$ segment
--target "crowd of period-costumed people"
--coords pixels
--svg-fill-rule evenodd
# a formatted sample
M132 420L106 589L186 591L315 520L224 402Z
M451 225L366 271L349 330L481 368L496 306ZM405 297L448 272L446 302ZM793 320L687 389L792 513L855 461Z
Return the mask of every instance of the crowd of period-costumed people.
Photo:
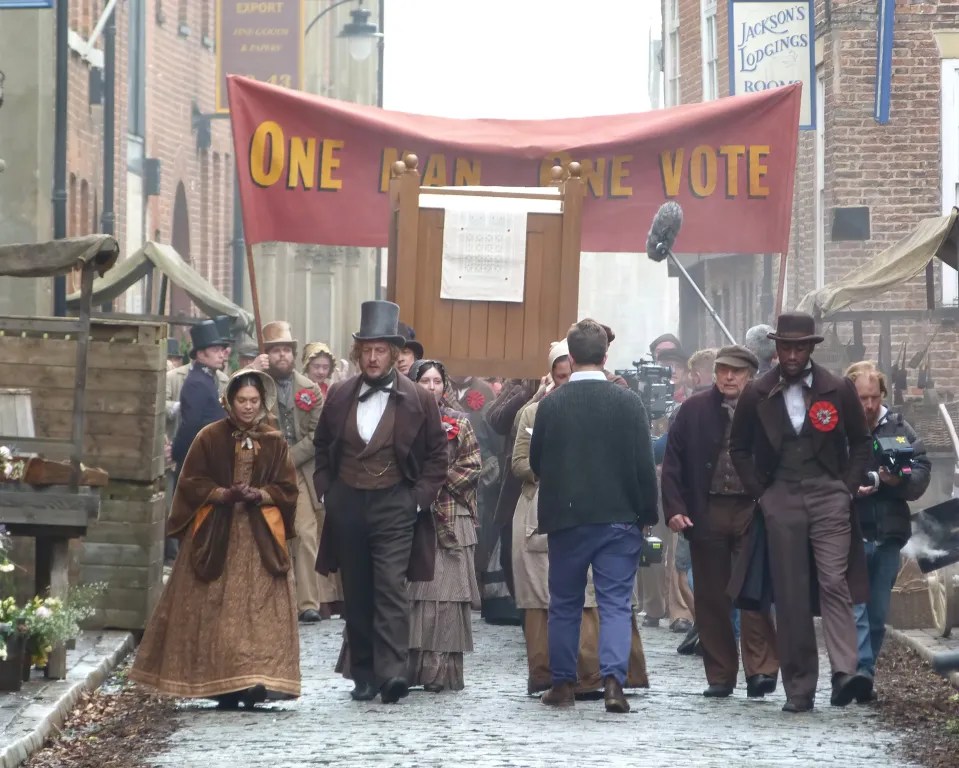
M614 331L591 318L579 321L545 351L543 379L502 381L457 376L426 350L391 301L365 301L348 359L338 359L325 342L300 343L285 320L265 324L258 344L241 343L233 356L233 320L221 317L191 325L189 355L172 340L167 353L168 516L164 591L144 633L130 677L174 697L213 699L226 710L300 696L299 632L337 615L345 622L336 670L353 681L352 700L397 703L414 688L437 693L466 687L476 609L491 623L520 623L527 653L527 692L556 707L601 694L608 712L629 712L626 690L650 686L637 617L648 630L664 620L683 637L677 652L702 656L707 698L731 697L743 668L746 698L763 698L783 683L786 713L809 712L820 686L814 616L819 615L830 662L829 701L834 706L875 700L874 675L901 550L910 536L908 504L926 492L931 467L915 430L888 407L885 377L867 360L837 376L811 359L821 338L810 315L785 312L775 326L750 329L743 344L685 354L677 337L665 333L649 345L654 360L672 371L674 409L652 425L641 398L606 365ZM912 473L896 476L880 467L871 447L878 436L893 436L913 447ZM664 560L640 569L640 553L651 534L663 539Z

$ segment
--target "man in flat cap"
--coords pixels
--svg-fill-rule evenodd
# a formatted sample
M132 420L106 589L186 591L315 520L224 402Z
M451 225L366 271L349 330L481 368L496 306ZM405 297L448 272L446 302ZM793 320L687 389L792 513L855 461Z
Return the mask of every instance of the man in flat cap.
M729 455L730 429L740 395L757 370L759 362L749 350L739 345L723 347L715 356L715 384L690 396L678 410L669 434L662 469L661 484L664 516L671 531L681 532L690 542L696 617L708 686L703 695L720 698L730 696L736 685L739 663L732 618L732 601L726 593L734 560L744 548L756 503L743 486ZM748 698L761 697L775 689L778 665L773 624L767 611L742 611L740 638Z
M854 383L829 372L810 359L815 345L824 339L816 333L814 318L802 312L782 313L770 338L775 341L779 364L745 388L736 408L730 436L730 454L745 492L760 503L769 558L758 548L742 561L750 568L735 568L729 592L739 595L739 605L744 608L750 569L766 558L776 607L778 649L787 700L784 712L806 712L813 708L818 676L818 654L813 618L817 601L821 607L822 627L832 669L832 705L839 706L870 697L873 680L858 672L857 636L852 605L868 600L868 582L862 536L852 503L871 454L872 440Z

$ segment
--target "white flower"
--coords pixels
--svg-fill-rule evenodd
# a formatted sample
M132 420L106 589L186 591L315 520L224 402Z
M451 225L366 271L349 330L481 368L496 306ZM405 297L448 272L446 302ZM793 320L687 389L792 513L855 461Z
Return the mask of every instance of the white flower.
M42 605L36 609L36 616L41 619L45 619L49 618L53 615L51 609Z
M6 644L0 644L0 661L5 661L7 658L7 651Z
M6 562L0 563L0 572L5 573L14 571L15 567L13 563L8 561Z
M0 460L9 461L13 459L13 454L11 450L6 446L0 446Z

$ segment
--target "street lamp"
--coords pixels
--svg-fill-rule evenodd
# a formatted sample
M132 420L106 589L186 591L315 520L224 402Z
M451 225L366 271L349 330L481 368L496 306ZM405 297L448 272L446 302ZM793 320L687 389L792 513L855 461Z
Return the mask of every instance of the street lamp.
M337 37L348 39L350 56L354 61L361 62L367 60L372 53L375 40L382 36L376 24L370 23L369 18L372 12L362 8L351 10L351 21L345 25Z

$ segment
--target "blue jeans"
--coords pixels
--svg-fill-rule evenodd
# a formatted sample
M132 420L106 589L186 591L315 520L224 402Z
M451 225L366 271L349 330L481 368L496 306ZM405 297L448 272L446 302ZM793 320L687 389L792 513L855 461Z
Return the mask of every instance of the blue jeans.
M548 534L548 578L550 598L548 613L548 639L550 666L553 684L576 681L580 631L588 570L591 564L600 622L598 652L601 677L613 676L623 685L626 681L632 633L632 595L643 541L642 530L638 525L618 524L581 525Z
M870 595L868 604L857 604L854 608L856 623L858 647L858 669L875 675L875 662L878 656L884 639L886 618L888 614L892 589L898 575L900 560L900 546L898 542L884 542L878 545L874 542L864 542L869 579Z

